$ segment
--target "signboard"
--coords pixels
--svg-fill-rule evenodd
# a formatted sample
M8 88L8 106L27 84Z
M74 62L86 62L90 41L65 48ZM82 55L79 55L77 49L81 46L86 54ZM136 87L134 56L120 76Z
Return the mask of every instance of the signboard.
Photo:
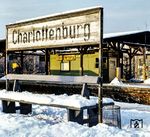
M102 26L101 22L102 18L101 11L101 7L96 7L94 8L86 9L82 10L74 11L66 13L51 15L51 16L35 19L20 22L12 24L6 26L7 28L7 50L17 50L36 49L47 48L60 47L71 46L92 45L98 44L100 43L101 27Z
M76 55L59 55L58 57L57 55L57 60L59 61L63 61L61 60L66 61L71 61L76 60Z

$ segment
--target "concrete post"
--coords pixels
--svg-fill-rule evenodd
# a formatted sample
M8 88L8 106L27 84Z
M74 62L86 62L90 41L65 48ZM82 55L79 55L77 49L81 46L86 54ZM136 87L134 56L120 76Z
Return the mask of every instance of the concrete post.
M118 79L119 81L121 78L121 68L120 67L116 67L116 76Z

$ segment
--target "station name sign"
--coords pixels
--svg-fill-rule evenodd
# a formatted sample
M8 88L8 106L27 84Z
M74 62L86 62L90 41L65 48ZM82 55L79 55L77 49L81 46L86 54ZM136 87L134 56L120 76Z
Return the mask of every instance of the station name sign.
M101 9L102 8L98 7L96 8L88 9L79 11L61 14L56 15L52 15L48 17L46 17L30 20L7 25L7 50L22 50L46 48L59 47L72 46L76 46L98 44L100 41L101 25L102 27L101 20Z
M49 26L46 25L39 28L38 29L34 28L30 29L30 31L23 31L19 29L14 29L12 32L12 43L14 44L31 43L49 41L54 41L68 39L76 39L80 37L81 32L83 32L83 36L84 41L88 41L90 38L90 23L80 24L75 25L71 26L66 26L63 21L62 24L58 25L61 27L57 27L53 28Z

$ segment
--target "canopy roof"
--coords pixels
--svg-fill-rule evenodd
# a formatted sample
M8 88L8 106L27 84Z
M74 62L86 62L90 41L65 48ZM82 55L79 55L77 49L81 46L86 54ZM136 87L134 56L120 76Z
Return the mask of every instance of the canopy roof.
M150 31L130 31L128 32L124 32L114 33L104 34L104 42L118 42L123 43L128 45L137 46L147 46L145 47L150 48Z

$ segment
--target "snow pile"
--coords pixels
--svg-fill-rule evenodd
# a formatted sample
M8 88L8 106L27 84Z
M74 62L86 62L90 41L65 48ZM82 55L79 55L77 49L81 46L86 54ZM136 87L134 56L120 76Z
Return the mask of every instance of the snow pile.
M112 85L117 85L118 86L123 85L123 82L121 81L116 77L109 83Z
M59 109L50 107L43 106L33 105L33 114L31 115L26 115L28 116L17 114L5 114L1 112L0 113L0 136L3 137L56 137L76 137L80 136L85 137L134 137L149 137L150 133L150 112L146 111L144 111L136 110L136 105L132 104L131 105L135 108L131 110L121 110L122 124L122 129L120 129L103 124L99 124L90 128L86 126L81 125L74 122L67 122L66 120L67 114L66 116L67 111L63 109ZM130 128L130 119L143 119L143 124L144 122L143 128L133 129L135 128ZM1 110L1 102L0 104L0 112ZM124 104L126 103L122 103L122 107Z
M90 98L90 100L85 98L86 97L80 96L82 95L77 95L77 94L69 96L65 94L57 96L55 95L48 95L51 96L53 98L53 102L50 104L61 104L67 106L80 108L81 107L95 105L97 103L97 99L95 98Z
M107 97L103 98L103 103L112 103L113 102L114 104L114 100L110 98L105 98Z
M6 80L6 76L4 76L0 78L0 80Z
M61 137L76 137L80 136L85 137L136 137L149 137L150 135L150 106L146 105L135 104L129 103L125 103L115 102L115 104L119 105L121 108L121 123L122 129L119 129L115 127L108 126L104 124L97 124L97 125L90 128L85 125L81 125L77 123L73 122L67 122L67 111L66 109L54 107L46 106L33 105L33 110L32 114L28 115L14 114L6 114L1 112L2 110L2 106L0 101L0 137ZM62 98L62 102L58 103L63 103L64 99L69 99L67 104L71 103L70 104L76 99L82 104L80 101L84 98L81 98L76 95L68 97L67 95L61 95L56 97L61 97L59 100L55 99L59 102ZM131 128L130 125L130 120L133 119L142 119L143 121L143 128ZM103 104L106 100L107 103L113 101L112 99L108 98L103 98ZM90 97L91 100L96 100L97 102L97 97ZM6 91L4 91L4 90L0 90L0 94ZM28 96L31 100L32 100L32 95ZM51 97L53 100L55 95L51 95ZM27 97L28 93L25 93ZM45 94L44 96L47 98ZM146 108L145 110L142 108Z
M10 92L5 90L1 90L0 93L0 98L3 99L9 98L9 99L13 100L29 102L35 104L39 104L44 105L48 104L53 105L57 105L62 104L60 105L74 107L78 108L86 106L90 106L94 105L98 103L98 98L93 96L90 96L90 99L86 99L86 98L82 96L77 94L69 96L65 94L61 95L57 95L51 94L50 95L46 94L36 94L30 93L26 91L27 92ZM103 101L105 103L109 103L113 102L113 100L108 98L104 98Z
M149 78L145 80L144 81L145 84L150 84L150 78Z
M41 104L44 103L42 104L47 104L52 102L53 100L53 99L45 95L42 96L42 99L38 94L34 94L27 92L10 92L5 90L1 90L0 93L0 98L3 99L8 98L12 100L16 100L20 101L18 100L22 101L20 100L24 101L25 100L31 103L33 102Z

